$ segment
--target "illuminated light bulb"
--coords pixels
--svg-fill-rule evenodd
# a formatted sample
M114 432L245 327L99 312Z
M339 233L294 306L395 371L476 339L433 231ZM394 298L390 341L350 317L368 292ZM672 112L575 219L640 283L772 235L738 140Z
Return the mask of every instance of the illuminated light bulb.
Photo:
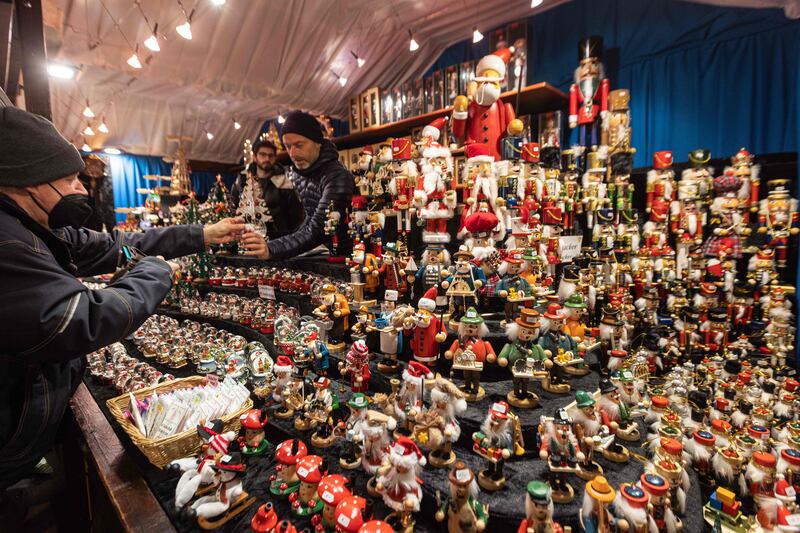
M103 120L100 125L98 127L98 131L105 134L109 133L109 130L107 126Z
M237 130L241 129L241 127L242 127L240 123L234 119L234 129Z
M54 63L49 63L47 66L47 71L49 76L60 79L74 79L77 73L76 69L70 66L62 64Z
M144 41L144 45L150 50L154 52L160 52L160 47L157 36L154 34Z
M83 134L87 136L94 136L95 134L94 130L92 129L90 125L86 125L88 126L83 130Z
M86 143L85 142L81 148L81 150L84 152L91 152L92 150L90 146Z
M278 120L277 118L279 124L281 124L285 123L285 119L282 114L280 116L279 114Z
M482 33L475 27L473 30L472 43L477 43L481 41L484 37Z
M103 152L110 155L119 155L123 152L120 150L116 148L110 147L108 148L104 148Z
M221 6L225 5L227 0L211 0L213 5L217 6Z
M410 39L409 46L409 50L413 52L419 49L419 45L415 39L413 37L411 30L408 30L409 35Z
M343 87L345 86L348 80L347 79L347 78L340 76L338 80L340 85Z
M543 0L532 0L531 3L531 8L535 8L543 4Z
M357 59L357 63L359 68L363 67L366 62L363 58L359 57Z
M94 118L95 116L94 112L91 109L87 101L87 104L85 108L82 113L84 117L89 118Z
M191 25L188 19L185 23L178 26L176 28L177 33L183 38L187 40L191 40L192 36Z
M214 136L211 132L206 132L207 139L209 140L213 140Z
M136 52L135 51L129 59L128 57L127 64L130 66L135 69L141 69L142 65L140 61Z

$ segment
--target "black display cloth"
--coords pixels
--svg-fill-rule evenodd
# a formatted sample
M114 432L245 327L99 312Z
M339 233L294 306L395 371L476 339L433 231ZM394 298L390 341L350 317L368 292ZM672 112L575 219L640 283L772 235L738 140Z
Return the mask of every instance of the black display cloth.
M507 461L505 469L507 483L505 489L492 493L481 491L478 499L489 505L489 531L515 530L524 515L525 487L531 479L548 479L547 463L539 459L536 427L541 415L552 416L555 411L573 401L574 394L556 395L543 391L536 383L532 388L540 397L540 405L533 409L511 409L519 415L527 450L523 456ZM178 475L153 468L112 418L105 404L106 400L117 395L116 391L87 375L87 385L119 436L129 450L155 495L179 531L201 531L197 525L174 508L174 491ZM471 434L479 429L492 402L504 399L511 386L508 371L488 364L482 376L482 385L486 391L486 398L468 405L467 411L460 417L461 436L454 449L458 457L476 472L484 468L484 461L472 451ZM258 502L219 529L224 532L246 531L258 505L270 500L275 506L279 517L291 519L297 528L311 527L309 519L292 517L288 500L274 498L269 491L269 478L276 465L270 451L259 457L248 457L244 487ZM310 432L296 431L291 420L286 421L271 417L265 434L273 447L288 438L302 438L310 447L310 452L327 458L332 473L340 473L350 478L355 492L366 497L367 474L362 470L344 470L339 467L338 460L345 446L340 440L330 447L322 450L311 447ZM445 471L428 465L422 470L423 490L422 510L416 515L416 531L433 531L446 529L434 520L437 490L444 498L450 493ZM184 314L163 307L159 312L180 320L189 319L201 321L263 343L275 357L276 352L271 337L230 321ZM683 519L685 532L698 532L706 529L702 516L703 499L694 472L690 472L692 486L687 495L687 508ZM609 462L596 454L595 459L600 463L609 482L615 487L626 481L635 481L643 470L643 464L633 458L626 464ZM572 526L574 531L580 531L578 519L585 482L575 476L568 476L577 496L571 504L555 504L555 517L563 525ZM337 419L347 417L346 401L351 393L347 386L340 388L336 357L331 365L332 388L339 394L341 406L334 414ZM194 364L174 370L144 358L131 342L124 341L129 354L147 361L160 370L181 377L194 375ZM391 390L390 377L382 376L373 362L370 392L387 392ZM573 390L597 390L599 375L593 372L586 376L572 379ZM375 504L375 517L383 518L389 511L378 498ZM436 370L444 376L450 375L449 362L441 358ZM643 456L648 455L641 447L629 445L630 452ZM461 383L461 377L458 371L454 377L455 384ZM646 435L645 427L640 424L640 434Z

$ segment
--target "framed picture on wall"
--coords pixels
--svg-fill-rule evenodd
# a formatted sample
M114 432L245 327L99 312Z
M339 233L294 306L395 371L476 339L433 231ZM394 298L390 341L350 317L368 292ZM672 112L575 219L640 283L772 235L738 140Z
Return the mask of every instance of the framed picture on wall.
M398 121L404 119L403 93L401 87L395 87L392 91L393 112L392 113L394 121Z
M348 150L349 161L346 167L350 170L357 167L359 155L363 147L358 147L360 148L355 148Z
M424 78L425 98L424 113L429 113L435 110L435 96L434 94L435 90L434 78L432 74L431 76Z
M403 118L409 118L417 115L414 111L415 102L413 81L409 80L403 84Z
M394 111L393 95L391 90L382 90L380 103L381 113L381 117L380 124L383 125L388 124L396 120L393 115Z
M459 78L458 65L452 65L447 67L444 73L444 84L445 86L444 103L443 107L451 106L454 100L459 94Z
M361 125L362 131L372 126L373 124L372 115L372 111L370 99L369 91L364 91L361 95L361 118L362 116Z
M425 87L424 80L420 78L413 81L414 111L415 116L425 113Z
M508 25L507 30L508 41L514 50L507 69L508 90L513 90L517 88L518 78L522 88L526 86L527 82L527 26L525 21L519 21Z
M470 82L473 80L474 75L475 61L468 61L460 64L459 67L459 85L458 94L463 95L468 95Z
M361 101L359 96L350 97L350 111L348 117L349 129L350 133L356 133L361 131Z
M453 163L453 172L455 183L454 185L457 190L463 189L463 180L466 176L466 156L455 156Z
M445 100L444 77L444 70L441 69L434 72L433 76L434 82L434 104L433 109L436 110L446 107Z
M348 156L349 158L348 150L339 150L338 152L339 158L338 156L339 161L345 168L349 168L349 163Z

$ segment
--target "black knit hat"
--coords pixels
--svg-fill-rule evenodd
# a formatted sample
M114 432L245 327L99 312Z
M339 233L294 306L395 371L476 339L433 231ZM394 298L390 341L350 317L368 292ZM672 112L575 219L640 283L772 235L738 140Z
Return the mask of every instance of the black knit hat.
M288 133L298 134L307 138L319 144L323 143L323 134L321 125L315 117L307 113L297 110L287 113L284 123L281 128L281 140Z
M0 111L0 173L0 186L15 186L22 187L43 184L83 171L85 165L78 150L59 133L51 122L42 117L14 107L2 107Z

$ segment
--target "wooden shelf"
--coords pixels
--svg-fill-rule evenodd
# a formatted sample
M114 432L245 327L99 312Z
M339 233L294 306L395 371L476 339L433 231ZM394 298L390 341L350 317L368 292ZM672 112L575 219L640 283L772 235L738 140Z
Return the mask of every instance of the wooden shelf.
M390 137L399 137L409 135L414 128L426 125L435 119L445 115L449 115L452 111L452 105L446 108L412 117L385 125L373 127L362 131L333 139L333 141L339 150L355 148L368 144L383 141ZM567 103L567 95L546 82L541 82L526 87L521 90L519 115L562 109ZM501 98L515 106L517 93L516 89L502 93Z

